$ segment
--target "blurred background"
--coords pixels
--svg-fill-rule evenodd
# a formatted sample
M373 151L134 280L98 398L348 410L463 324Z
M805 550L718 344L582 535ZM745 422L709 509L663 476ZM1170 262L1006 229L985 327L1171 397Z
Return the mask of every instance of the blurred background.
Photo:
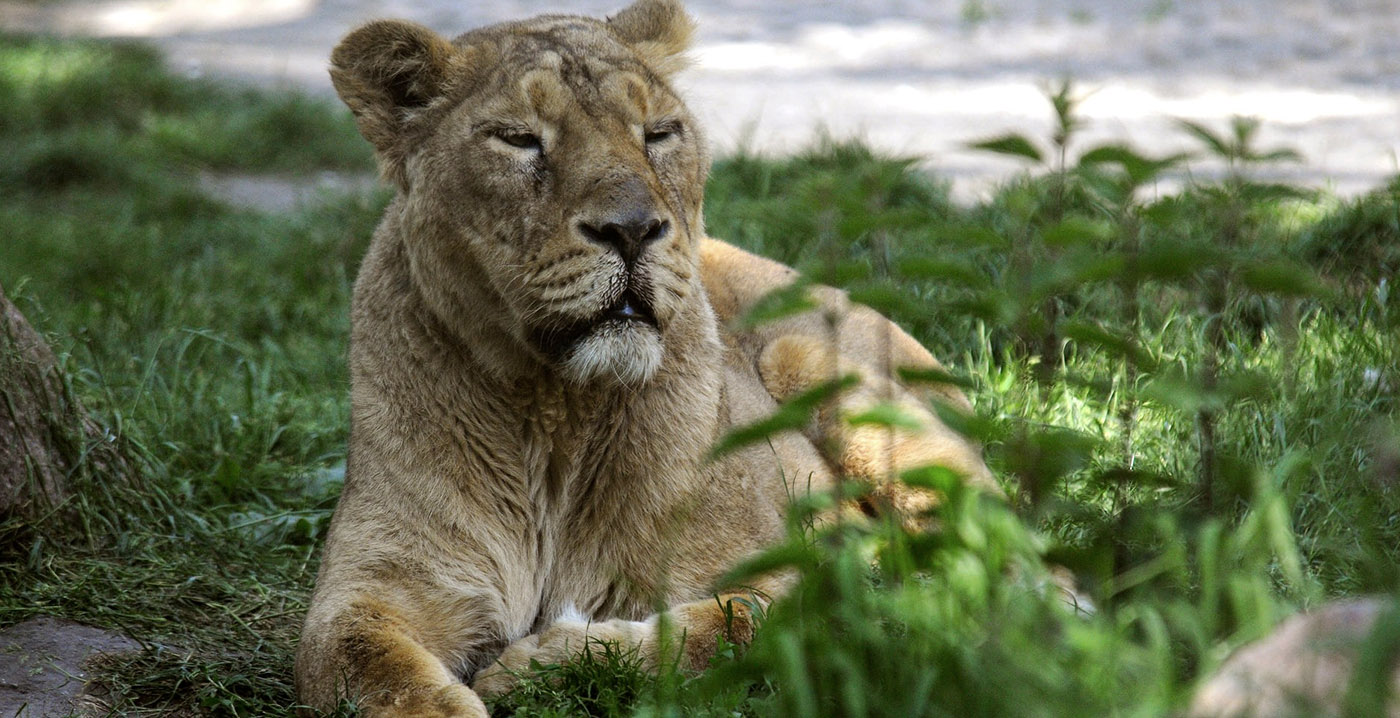
M920 157L927 168L954 181L954 197L977 199L1019 166L1013 161L964 149L973 140L1013 131L1044 137L1052 124L1045 89L1066 76L1077 82L1085 144L1117 138L1158 153L1190 146L1173 120L1188 118L1223 128L1232 114L1258 117L1264 146L1286 145L1300 151L1305 162L1271 170L1285 178L1350 196L1396 174L1400 131L1400 4L1392 0L1228 0L1214 3L1177 0L869 0L862 2L795 2L788 0L691 0L687 5L700 24L694 67L678 83L707 127L718 155L742 148L764 153L798 150L823 131L839 139L858 137L882 152ZM451 35L485 24L547 12L606 15L626 0L540 1L360 0L0 0L0 24L5 30L148 39L166 52L174 69L185 74L221 76L330 94L325 61L336 40L359 23L378 17L409 18ZM1211 173L1208 163L1193 171Z

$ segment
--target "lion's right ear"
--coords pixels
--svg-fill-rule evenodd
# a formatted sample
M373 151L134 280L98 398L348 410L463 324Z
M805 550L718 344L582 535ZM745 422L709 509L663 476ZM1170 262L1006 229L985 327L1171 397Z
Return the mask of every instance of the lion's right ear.
M336 91L355 116L361 134L375 147L382 171L387 179L403 185L404 161L407 150L407 132L416 112L447 92L456 49L448 41L425 27L404 21L382 20L363 25L342 39L331 54L330 75Z
M620 39L640 55L652 69L665 78L673 75L689 64L684 54L689 48L696 24L685 11L679 0L637 0L633 4L608 19L607 24Z

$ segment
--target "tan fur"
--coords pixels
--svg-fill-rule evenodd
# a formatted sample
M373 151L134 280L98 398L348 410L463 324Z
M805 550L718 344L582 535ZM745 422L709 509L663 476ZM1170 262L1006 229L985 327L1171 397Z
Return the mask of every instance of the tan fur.
M701 205L708 160L700 128L666 83L691 31L691 22L673 1L641 0L609 21L555 15L484 28L448 41L416 25L381 20L350 33L332 55L332 78L399 192L376 233L355 285L350 353L352 424L346 484L331 528L297 657L298 696L309 706L327 709L343 697L358 700L368 716L485 716L477 695L504 692L532 660L569 660L593 638L635 645L649 663L662 658L661 625L671 625L685 666L702 669L721 634L746 642L754 630L745 598L781 592L785 577L772 576L751 587L714 585L727 568L781 536L791 494L830 488L838 474L882 480L894 469L935 459L988 482L977 449L936 422L925 402L935 398L966 408L966 399L948 387L912 388L892 380L894 366L938 367L926 351L891 323L832 289L814 289L820 310L741 333L727 327L760 297L794 279L791 270L703 236ZM791 433L708 462L708 450L731 428L766 417L786 397L828 376L833 367L867 379L803 434ZM891 400L926 422L913 434L845 429L842 411ZM917 510L926 500L905 497L888 481L891 509ZM635 304L653 323L625 319Z

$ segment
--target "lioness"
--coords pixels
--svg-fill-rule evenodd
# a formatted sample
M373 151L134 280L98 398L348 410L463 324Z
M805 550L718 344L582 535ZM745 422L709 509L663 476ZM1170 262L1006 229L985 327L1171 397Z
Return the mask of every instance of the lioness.
M567 660L593 638L623 642L655 662L659 606L667 606L686 668L705 667L719 635L744 642L752 633L749 609L729 592L763 597L782 589L780 576L751 587L714 586L723 571L781 535L790 493L826 489L843 474L879 478L892 468L935 461L987 482L979 452L928 413L930 393L965 407L955 389L913 390L892 379L892 366L939 367L926 350L883 318L828 288L813 289L819 310L741 333L726 324L771 290L793 281L793 271L703 236L701 200L709 162L701 130L667 82L680 67L693 24L674 0L641 0L607 20L550 15L478 29L449 41L418 25L377 21L351 32L332 53L331 77L397 193L374 237L355 286L351 337L352 421L347 474L297 655L297 685L303 703L324 710L349 697L371 716L486 716L480 696L500 693L530 662ZM867 382L844 399L847 408L890 398L926 419L926 430L887 439L883 431L844 429L839 410L824 410L804 436L794 433L709 461L708 451L728 430L771 414L776 402L839 373L859 373ZM898 510L920 502L891 489L888 503Z

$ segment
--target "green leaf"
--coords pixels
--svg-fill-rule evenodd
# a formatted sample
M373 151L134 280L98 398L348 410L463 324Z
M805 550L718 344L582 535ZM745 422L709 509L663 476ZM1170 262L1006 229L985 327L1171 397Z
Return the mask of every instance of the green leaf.
M1242 272L1241 279L1246 286L1256 292L1289 296L1316 296L1323 293L1323 287L1314 272L1299 263L1286 260L1276 260L1267 263L1250 266Z
M916 384L922 383L948 385L956 386L964 388L975 388L975 382L967 377L951 373L945 370L907 367L899 367L896 374L900 380L907 383Z
M1071 215L1045 230L1043 236L1045 243L1051 246L1063 247L1090 242L1106 240L1112 236L1115 227L1108 222L1077 215Z
M1139 255L1138 268L1142 275L1148 278L1169 281L1180 281L1188 279L1219 262L1222 258L1218 251L1198 244L1180 243L1159 240L1144 248Z
M983 150L994 153L1024 158L1036 163L1042 163L1042 154L1028 139L1021 135L1014 133L968 144L970 148Z
M1233 159L1237 154L1228 141L1202 124L1190 120L1178 119L1176 124L1200 141L1213 154L1222 159Z
M924 428L923 422L891 403L882 402L864 411L846 417L846 422L852 426L872 425L903 429L911 431L918 431Z
M1062 334L1067 338L1086 344L1097 346L1115 356L1129 359L1139 367L1149 370L1155 366L1155 359L1130 338L1122 336L1102 327L1083 321L1072 320L1063 322L1060 326Z
M865 305L885 315L898 315L917 310L919 302L907 289L888 283L873 283L850 288L848 293L851 300Z
M1303 155L1297 151L1290 148L1281 148L1267 152L1250 156L1249 159L1259 162L1302 162L1304 159Z
M1262 397L1268 393L1270 386L1268 378L1262 374L1254 372L1241 372L1220 377L1214 390L1206 390L1201 379L1175 372L1156 377L1147 382L1141 395L1145 399L1180 411L1186 414L1193 414L1203 409L1217 411L1227 408L1242 400Z
M814 547L797 542L790 541L766 550L740 563L727 573L716 584L723 586L743 585L754 579L760 578L775 571L788 568L800 568L814 565L820 558Z
M815 308L816 304L808 295L809 280L800 277L790 285L771 291L758 300L746 313L732 321L738 330L750 329L754 327Z
M854 375L846 375L834 380L826 382L798 394L782 404L769 416L752 423L733 429L716 443L710 453L710 458L714 459L744 447L761 442L784 431L803 429L810 424L814 412L823 403L842 391L858 383L859 379Z
M936 238L940 241L965 247L1000 249L1008 247L1011 243L1005 236L990 228L981 226L956 226L945 232L939 232Z
M907 470L901 473L899 477L902 482L912 487L937 491L948 494L962 484L963 479L959 473L947 467L932 465Z
M990 281L981 270L967 262L930 256L917 256L903 259L898 262L896 267L901 276L914 279L946 281L974 288L984 288L990 285Z
M1121 467L1111 468L1090 478L1090 482L1097 487L1105 488L1117 485L1126 487L1143 488L1158 488L1163 489L1180 487L1182 481L1177 477L1170 474Z
M1238 188L1240 198L1248 202L1255 203L1275 202L1287 200L1307 200L1315 197L1318 193L1313 190L1280 183L1263 183L1249 182Z
M1079 162L1080 167L1092 167L1102 164L1117 164L1128 177L1132 185L1137 186L1153 181L1163 172L1179 165L1190 157L1189 153L1178 153L1159 158L1150 158L1138 153L1126 145L1116 144L1107 144L1093 148L1080 157Z
M1006 293L996 289L988 289L966 297L956 298L946 302L951 314L965 314L984 321L991 326L1007 326L1014 321L1018 313L1018 303Z
M820 263L809 266L804 265L803 269L812 281L831 286L846 286L856 281L868 278L871 272L868 262L857 260L827 261L821 259Z

